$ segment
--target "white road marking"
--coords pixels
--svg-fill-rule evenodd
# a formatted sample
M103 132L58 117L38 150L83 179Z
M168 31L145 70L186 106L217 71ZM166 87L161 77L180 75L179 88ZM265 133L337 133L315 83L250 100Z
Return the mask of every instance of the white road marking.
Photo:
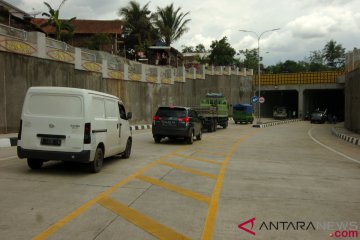
M312 131L314 127L310 129L309 128L308 134L311 139L320 145L329 150L347 159L360 164L360 161L346 155L326 145L317 140L312 136L311 131Z

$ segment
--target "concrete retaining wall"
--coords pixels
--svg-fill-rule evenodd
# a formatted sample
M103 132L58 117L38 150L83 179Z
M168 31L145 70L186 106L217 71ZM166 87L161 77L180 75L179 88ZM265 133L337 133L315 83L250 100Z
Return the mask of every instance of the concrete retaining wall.
M73 64L55 61L0 51L0 133L17 132L24 98L27 89L32 86L58 86L82 88L95 90L109 93L120 97L125 103L126 111L133 111L133 118L131 124L149 123L158 106L171 104L178 105L196 106L207 92L223 92L227 97L230 103L249 103L252 91L251 76L227 75L214 76L206 75L206 79L186 79L186 82L175 82L175 84L159 84L135 81L128 81L116 79L103 79L101 73L82 71L74 69Z
M345 86L345 127L349 130L353 131L357 133L360 133L360 68L358 68L353 71L348 73L346 73Z

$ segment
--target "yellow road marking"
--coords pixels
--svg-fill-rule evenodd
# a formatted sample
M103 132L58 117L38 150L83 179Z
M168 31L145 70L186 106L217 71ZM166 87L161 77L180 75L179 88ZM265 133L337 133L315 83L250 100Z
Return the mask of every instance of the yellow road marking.
M144 181L152 184L166 189L183 195L208 204L210 203L210 197L194 192L191 191L168 183L163 182L153 178L148 177L143 175L138 175L137 178Z
M217 179L217 175L212 174L200 171L190 168L174 164L167 162L161 162L160 164L171 167L178 170L194 174L198 175L203 176L214 179Z
M202 158L195 157L181 154L175 153L173 155L180 157L194 160L203 162L212 164L219 165L221 166L222 164L222 162L215 161Z
M105 191L94 198L90 200L57 222L52 225L47 229L42 232L33 238L35 240L40 240L45 239L57 231L69 222L95 204L101 199L107 196L113 192L118 188L124 185L137 176L142 174L149 169L153 167L162 161L166 159L179 151L190 147L182 147L152 162L145 166L126 178L120 181Z
M227 154L226 153L214 152L207 151L203 150L198 150L194 152L197 153L202 153L212 155L214 155L226 157Z
M189 239L189 238L169 228L142 214L137 211L126 206L110 198L102 198L97 202L102 206L110 210L115 213L144 230L148 232L157 238L166 240L170 239L179 240L185 239Z
M204 240L208 240L212 239L212 236L214 228L216 217L217 210L218 206L218 202L226 169L231 158L239 144L246 139L246 137L242 137L233 145L230 151L227 155L224 161L220 170L219 176L215 185L213 193L211 199L208 212L203 230L201 239Z

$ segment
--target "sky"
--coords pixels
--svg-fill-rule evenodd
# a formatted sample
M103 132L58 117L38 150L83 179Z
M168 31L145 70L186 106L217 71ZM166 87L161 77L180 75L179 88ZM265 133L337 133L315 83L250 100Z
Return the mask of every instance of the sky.
M238 0L176 0L172 1L166 0L138 0L141 7L149 2L149 9L154 13L157 7L163 7L173 3L176 8L180 7L182 12L189 12L188 18L192 20L188 24L189 30L179 40L171 45L181 51L183 45L192 46L203 44L208 50L212 42L226 36L230 44L236 51L257 48L258 44L258 36L260 36L260 54L266 66L273 65L287 60L302 61L309 57L312 51L322 50L327 42L334 40L345 48L347 52L360 47L360 0L254 0L250 1ZM60 18L67 18L108 20L121 19L117 12L120 8L128 5L129 1L121 0L67 0L60 11ZM4 0L30 14L36 14L40 12L48 12L42 0ZM62 0L46 0L55 10ZM279 30L262 34L264 31L279 28ZM254 33L238 31L247 30ZM40 13L35 17L42 17Z

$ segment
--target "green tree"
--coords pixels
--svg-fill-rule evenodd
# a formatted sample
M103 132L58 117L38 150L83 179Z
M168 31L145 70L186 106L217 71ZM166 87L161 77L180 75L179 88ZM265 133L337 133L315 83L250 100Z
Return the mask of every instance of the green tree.
M141 8L139 3L135 1L130 1L128 5L125 7L120 8L118 12L119 16L123 17L124 25L123 30L126 49L128 57L130 54L134 59L136 52L141 51L146 51L147 47L152 45L153 41L157 38L156 32L151 23L151 11L148 9L149 3L146 4Z
M234 63L234 57L236 52L234 48L231 47L230 43L228 43L227 38L228 37L223 37L221 40L217 41L218 40L212 41L210 52L209 59L210 64L226 66Z
M98 50L103 50L103 47L106 45L111 43L111 39L109 35L105 33L98 33L91 37L90 43L89 45L89 49Z
M337 42L333 40L331 40L324 46L323 51L323 55L327 66L332 69L341 69L344 67L345 63L345 48L343 48L341 44L337 44Z
M166 46L170 46L174 42L180 38L185 32L189 30L187 26L191 19L185 19L189 12L183 13L180 12L181 8L174 9L173 3L163 8L157 7L157 12L152 16L155 26L158 31L161 40L165 42Z
M256 72L258 71L258 54L257 49L253 49L249 50L248 49L244 50L240 50L239 53L240 55L244 55L244 57L245 57L243 61L240 61L241 68L242 67L253 69L255 73Z
M193 53L194 51L194 47L192 46L190 46L182 45L182 53Z
M44 27L49 25L54 27L55 29L55 36L57 40L61 40L62 39L62 35L64 30L68 32L68 34L72 35L74 28L70 22L76 19L76 17L74 17L69 20L60 20L59 17L61 7L65 4L66 0L63 0L59 6L56 10L51 7L47 2L43 2L47 7L49 11L48 13L42 13L42 16L44 16L48 17L48 21L40 27Z
M206 51L205 46L203 44L199 44L195 46L195 52L200 53L205 53Z
M314 51L310 52L310 56L308 59L309 64L308 69L308 70L313 72L320 71L328 70L328 68L325 64L325 62L323 54L320 50L316 50L318 51Z

